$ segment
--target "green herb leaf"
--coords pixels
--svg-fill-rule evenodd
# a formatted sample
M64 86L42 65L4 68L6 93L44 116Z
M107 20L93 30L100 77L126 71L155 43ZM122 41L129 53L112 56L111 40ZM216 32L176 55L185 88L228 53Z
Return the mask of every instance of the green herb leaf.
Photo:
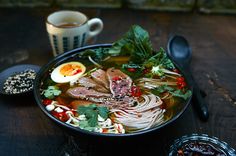
M174 91L175 89L167 85L162 85L156 88L151 90L152 93L156 95L158 95L167 91L170 92L170 91Z
M94 127L97 126L98 122L98 113L102 118L107 119L109 111L107 107L100 106L94 105L96 104L91 104L87 106L79 106L78 109L78 113L81 115L85 114L84 115L86 116L88 123L88 124L90 127Z
M99 62L106 58L106 57L111 55L108 53L108 49L103 48L99 48L97 49L89 49L83 52L81 55L82 56L88 57L88 56L92 57L95 61Z
M183 98L185 100L189 98L192 94L193 93L189 90L188 90L184 93L182 90L176 89L166 85L161 85L163 86L160 86L156 88L151 90L152 93L156 95L160 95L161 93L168 92L174 96L177 97Z
M93 127L97 126L98 122L98 112L96 111L87 111L85 115L88 119L88 122L89 126Z
M135 25L130 28L130 29L121 39L114 43L112 47L109 51L110 54L115 54L126 55L130 56L130 62L137 64L141 64L147 59L151 57L153 53L152 45L150 41L148 32L139 26L137 25Z
M83 129L84 129L84 128L89 126L88 123L88 121L86 120L82 121L79 121L79 127Z
M171 60L168 57L164 49L162 48L160 48L160 50L156 52L156 54L148 59L143 63L144 66L149 68L155 66L162 66L164 68L170 69L174 69L175 67Z
M142 76L143 74L142 67L136 64L123 64L121 70L121 71L129 76L133 79L136 79ZM129 72L128 69L128 68L133 68L137 71L133 72Z
M46 98L51 99L55 98L55 96L57 96L61 94L61 90L60 92L59 87L55 86L47 86L49 87L45 90L44 91L44 95Z
M89 121L81 121L79 122L79 126L82 130L83 129L90 131L94 131L96 127L91 127L88 122Z
M91 104L87 106L79 106L78 108L78 112L80 115L85 114L87 110L94 110L97 106L95 104Z
M185 99L183 100L187 100L192 94L193 93L189 90L188 89L185 93L181 90L176 90L173 92L169 92L174 96L179 97Z
M109 111L107 107L97 107L98 113L102 118L107 119L108 117L108 115Z

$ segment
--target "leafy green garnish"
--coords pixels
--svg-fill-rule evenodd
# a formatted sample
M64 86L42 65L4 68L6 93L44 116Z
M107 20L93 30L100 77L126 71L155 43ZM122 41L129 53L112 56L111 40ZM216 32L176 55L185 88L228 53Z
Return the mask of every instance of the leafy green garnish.
M121 71L129 76L133 79L136 79L142 76L143 75L143 71L142 67L136 64L123 64L121 68ZM130 71L129 72L129 68L131 68L135 70L134 72Z
M101 107L97 107L98 114L104 119L107 119L108 117L109 109L108 111L107 107L105 107L99 106Z
M185 100L187 100L192 94L193 93L189 90L188 89L185 93L181 90L176 90L172 92L170 92L173 96L183 98Z
M133 63L138 64L142 64L142 63L153 55L153 51L148 32L139 26L137 25L133 25L127 33L119 40L114 43L112 47L109 51L110 54L117 54L130 56L130 62Z
M162 85L156 88L151 90L152 93L156 95L160 95L161 93L168 92L174 96L177 97L183 98L185 100L189 98L192 94L193 93L189 90L188 90L185 92L181 91L183 90L176 89L166 85Z
M108 117L108 115L109 111L107 107L99 106L98 106L94 104L91 104L87 106L79 106L78 109L78 113L81 115L85 115L88 121L88 126L93 127L97 126L98 122L98 116L99 114L102 118L107 119Z
M45 90L44 91L44 95L46 98L51 99L55 98L55 96L57 96L61 94L61 90L60 92L59 87L55 86L47 86L49 87Z
M160 48L160 50L156 52L156 54L148 59L143 63L144 66L148 68L155 66L160 66L164 68L170 69L174 69L175 68L173 63L172 62L168 57L164 49L162 48Z
M168 57L164 49L162 48L161 47L159 51L154 51L150 40L148 32L139 26L137 25L133 25L129 30L122 38L113 44L109 51L109 54L113 54L125 56L130 56L128 65L133 64L141 67L141 69L149 69L156 66L160 67L160 70L153 74L155 75L162 76L165 74L161 69L175 69L174 65ZM133 78L137 78L141 76L140 74L141 74L140 70L137 70L137 72L133 73L128 72L123 66L122 71L126 73L128 75ZM152 77L152 75L148 75L148 77Z
M106 58L108 56L110 56L110 54L109 54L107 49L101 48L97 48L99 49L89 49L83 52L81 55L84 56L88 57L89 56L93 58L94 60L99 62Z
M160 77L164 75L164 73L161 67L162 66L157 65L159 66L153 66L151 71L152 73L152 74L160 76Z
M89 126L89 124L87 120L83 121L81 121L79 122L79 126L82 130L83 129L90 131L94 131L96 127L93 127Z
M174 91L175 89L167 85L162 85L156 88L151 90L153 94L157 95L161 95L160 94L165 92L168 91L169 92L170 91Z

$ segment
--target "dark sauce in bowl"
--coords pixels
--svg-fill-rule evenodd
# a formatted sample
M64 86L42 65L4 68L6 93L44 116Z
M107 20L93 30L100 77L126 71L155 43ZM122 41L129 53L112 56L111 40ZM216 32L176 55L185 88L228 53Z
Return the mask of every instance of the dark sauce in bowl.
M232 148L225 142L222 141L215 137L211 137L205 134L190 134L192 135L187 135L183 136L180 138L175 140L173 145L170 148L169 156L236 156L236 151Z
M202 155L207 156L227 156L224 152L218 149L212 145L207 143L195 141L191 142L189 142L185 144L181 147L180 148L177 152L177 156L198 156Z

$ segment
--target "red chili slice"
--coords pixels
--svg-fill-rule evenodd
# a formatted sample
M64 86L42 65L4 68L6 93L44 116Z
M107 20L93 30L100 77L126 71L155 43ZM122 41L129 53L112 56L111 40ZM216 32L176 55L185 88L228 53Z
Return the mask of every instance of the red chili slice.
M186 87L186 83L184 77L178 77L176 80L178 81L176 83L179 89L184 89L182 88Z
M150 72L150 69L146 68L143 70L143 74L146 74Z
M53 116L64 122L66 122L69 118L69 117L66 113L65 111L64 111L60 113L56 112L57 111L53 111L51 112Z
M176 80L179 82L181 82L185 81L184 77L178 77Z
M83 71L81 69L77 69L79 70L75 70L77 71L73 74L75 75Z
M130 72L135 72L137 70L134 68L128 68L126 69Z
M112 78L113 81L117 81L122 79L121 78L117 76L116 76Z
M180 73L178 69L173 69L173 72L178 73Z
M52 103L52 100L48 99L45 99L41 102L46 106Z
M140 88L136 86L132 86L131 89L131 95L135 97L139 97L143 94L142 93Z

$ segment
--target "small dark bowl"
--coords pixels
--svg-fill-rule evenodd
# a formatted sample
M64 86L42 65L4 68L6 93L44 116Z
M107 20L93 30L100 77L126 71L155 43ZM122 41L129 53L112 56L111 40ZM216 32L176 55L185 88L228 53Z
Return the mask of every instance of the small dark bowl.
M50 69L63 63L69 61L78 60L79 58L80 52L82 52L88 49L95 49L102 48L109 49L111 46L111 44L99 44L97 45L92 45L76 49L73 50L60 55L56 57L47 64L42 67L37 76L34 85L34 96L38 105L41 109L46 115L60 126L73 133L73 134L77 134L80 136L88 136L92 137L96 136L101 137L109 137L109 138L113 137L117 138L118 137L139 136L137 135L147 134L158 130L173 122L181 116L188 106L191 100L191 97L187 100L184 103L178 110L178 113L173 116L172 118L160 125L145 130L132 133L122 134L114 134L100 133L92 132L75 127L69 125L59 120L52 115L47 111L45 107L42 103L42 99L40 93L40 89L41 83L50 72ZM182 69L178 68L182 73ZM192 87L188 87L191 89L192 91Z
M8 96L14 96L12 95L16 96L25 95L32 93L32 90L34 89L28 90L29 91L19 93L13 94L6 93L3 89L4 84L7 78L16 74L22 72L27 69L31 69L35 71L37 73L40 69L40 67L36 65L28 64L19 64L21 65L16 65L8 68L4 70L0 73L0 94Z
M190 134L192 135L187 135L183 136L180 138L175 140L173 144L170 148L169 156L177 156L178 150L182 148L185 145L191 143L198 143L210 146L211 147L212 147L218 151L222 152L224 155L229 156L236 156L236 152L235 149L231 148L227 143L222 141L219 139L215 137L208 136L207 134Z

